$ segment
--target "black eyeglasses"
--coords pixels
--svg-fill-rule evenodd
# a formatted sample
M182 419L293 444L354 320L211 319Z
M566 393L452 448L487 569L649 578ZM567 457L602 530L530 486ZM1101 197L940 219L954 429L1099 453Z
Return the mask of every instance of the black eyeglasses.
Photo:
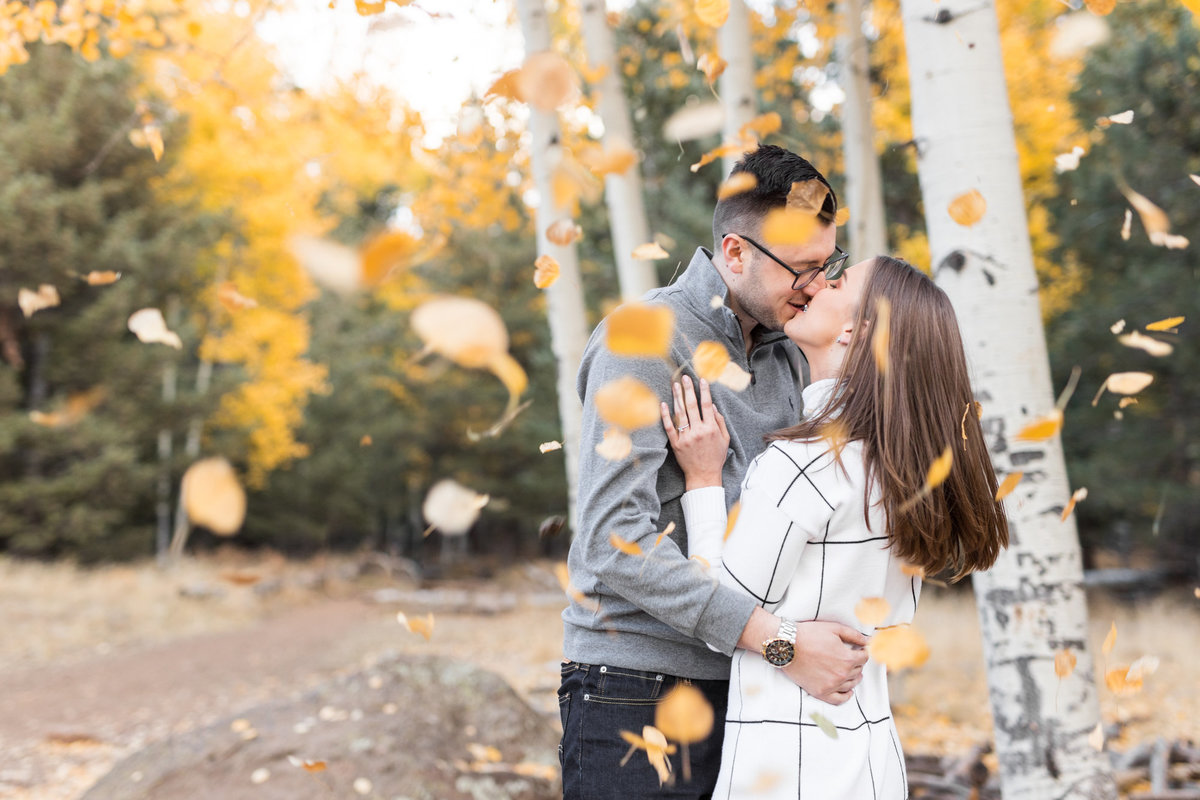
M835 252L820 266L797 271L773 254L765 247L749 237L741 234L725 234L722 238L731 235L736 235L752 245L786 270L794 277L792 288L794 291L804 288L815 280L818 274L824 272L827 281L837 280L844 273L849 254L835 244Z

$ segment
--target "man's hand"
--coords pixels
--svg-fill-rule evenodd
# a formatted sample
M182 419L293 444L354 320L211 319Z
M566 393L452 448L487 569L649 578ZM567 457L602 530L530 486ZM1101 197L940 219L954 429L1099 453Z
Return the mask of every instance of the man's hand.
M861 682L863 667L869 658L866 649L869 639L853 628L834 622L811 621L797 623L795 659L783 671L790 679L815 698L837 706L851 698L854 688Z
M865 649L869 639L853 628L835 622L819 621L806 621L796 623L797 630L795 656L791 664L783 669L785 675L812 696L836 706L844 703L852 696L853 690L862 679L862 670L869 657ZM777 635L780 619L760 607L755 607L737 646L756 652L761 652L761 643Z

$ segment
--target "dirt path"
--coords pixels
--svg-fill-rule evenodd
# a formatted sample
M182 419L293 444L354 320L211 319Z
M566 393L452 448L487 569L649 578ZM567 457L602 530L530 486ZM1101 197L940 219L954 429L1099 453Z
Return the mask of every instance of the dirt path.
M316 602L285 611L243 630L199 635L117 653L0 673L0 798L62 800L76 797L118 759L150 741L214 721L273 698L298 692L339 672L357 669L392 652L434 652L471 660L501 673L539 709L553 711L554 667L562 635L555 603L521 602L509 612L486 616L449 613L437 615L437 632L431 643L407 632L396 623L394 609L351 598ZM511 632L522 631L521 641L515 641Z

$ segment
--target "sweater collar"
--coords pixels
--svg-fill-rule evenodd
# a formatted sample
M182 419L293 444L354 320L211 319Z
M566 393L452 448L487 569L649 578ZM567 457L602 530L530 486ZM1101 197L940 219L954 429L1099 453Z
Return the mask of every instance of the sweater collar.
M837 382L836 378L828 378L811 383L802 390L803 411L802 416L806 419L810 418L825 407L830 399ZM836 409L833 416L837 415Z
M674 285L681 289L689 301L690 307L735 341L741 341L741 326L737 316L729 306L729 290L712 259L713 253L704 247L698 247L685 271L679 276ZM786 339L782 331L768 331L760 326L755 329L759 332L755 346ZM718 297L719 303L713 300Z

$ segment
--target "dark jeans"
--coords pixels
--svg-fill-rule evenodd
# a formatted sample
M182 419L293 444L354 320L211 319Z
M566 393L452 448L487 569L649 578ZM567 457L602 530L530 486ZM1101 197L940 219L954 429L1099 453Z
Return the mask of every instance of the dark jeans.
M559 748L563 776L564 800L638 800L642 798L686 798L702 800L711 796L719 770L729 682L725 680L690 680L669 675L608 666L569 662L562 664L562 680L558 695L564 734ZM675 685L688 682L704 693L713 707L715 723L707 740L688 745L691 779L684 780L682 747L669 757L674 785L661 783L644 750L637 750L622 767L620 762L631 746L620 736L623 730L641 736L643 727L654 724L656 703Z

